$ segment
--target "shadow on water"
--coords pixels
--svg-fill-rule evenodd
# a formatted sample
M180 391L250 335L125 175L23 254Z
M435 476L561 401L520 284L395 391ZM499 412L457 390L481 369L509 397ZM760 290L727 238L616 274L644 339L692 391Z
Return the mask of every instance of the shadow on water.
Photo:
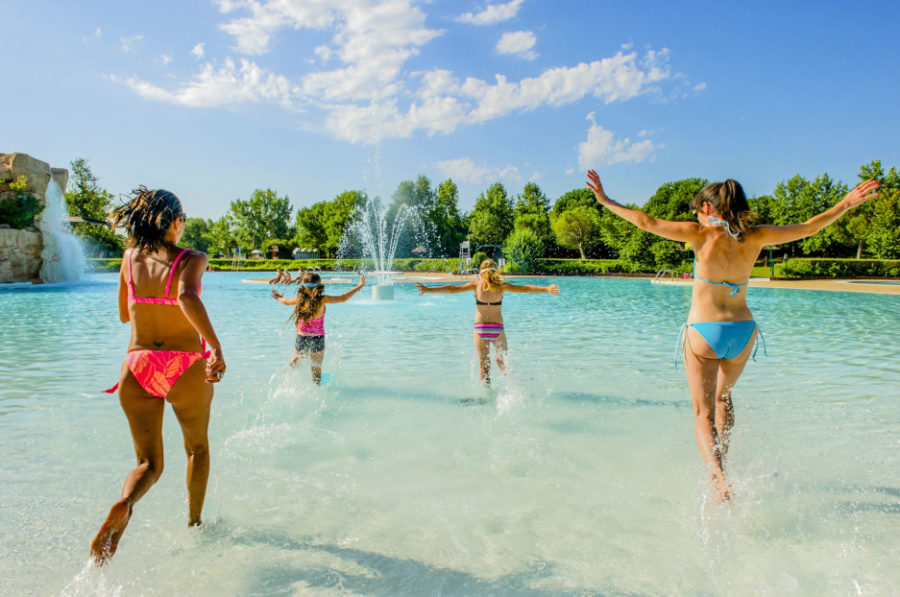
M664 401L640 399L633 399L599 394L595 394L580 392L559 392L551 394L551 398L567 402L625 407L666 407L682 409L690 408L690 404L685 401Z
M255 571L250 594L279 595L295 595L297 590L296 584L325 589L336 589L352 594L379 595L440 595L445 596L500 595L542 597L559 596L603 596L608 595L639 597L639 594L623 592L617 589L601 592L591 589L543 589L532 586L552 577L554 569L550 563L534 562L527 572L505 575L493 580L481 578L467 572L434 566L411 559L399 558L363 550L295 540L290 538L252 532L232 539L235 544L256 547L264 546L296 551L326 553L354 563L366 570L352 573L331 567L295 568L284 565L264 567Z

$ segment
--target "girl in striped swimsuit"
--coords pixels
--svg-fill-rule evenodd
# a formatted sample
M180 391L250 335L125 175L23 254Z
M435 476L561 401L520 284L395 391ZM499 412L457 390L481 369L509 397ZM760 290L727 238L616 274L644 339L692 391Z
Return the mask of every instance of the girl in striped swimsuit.
M526 293L542 293L559 294L558 286L513 285L505 281L497 271L497 264L489 258L480 264L478 280L459 285L448 285L429 287L417 282L419 293L458 293L470 291L475 292L476 314L474 326L474 341L480 367L480 376L483 383L490 385L490 344L495 345L495 358L498 366L502 371L505 367L505 360L507 345L501 310L503 292Z

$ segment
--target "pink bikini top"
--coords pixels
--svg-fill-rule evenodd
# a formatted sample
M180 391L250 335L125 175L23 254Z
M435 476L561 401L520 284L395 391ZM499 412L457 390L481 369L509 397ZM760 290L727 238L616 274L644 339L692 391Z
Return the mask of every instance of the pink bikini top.
M163 298L153 297L140 297L136 296L133 282L132 263L133 249L129 249L125 255L128 265L128 273L127 277L128 289L128 301L131 303L146 303L164 305L178 305L178 299L169 297L173 276L178 263L182 257L190 249L183 249L178 255L174 261L169 273Z
M315 335L325 335L324 326L325 307L323 305L323 314L318 318L307 320L300 319L297 326L297 332L300 333Z

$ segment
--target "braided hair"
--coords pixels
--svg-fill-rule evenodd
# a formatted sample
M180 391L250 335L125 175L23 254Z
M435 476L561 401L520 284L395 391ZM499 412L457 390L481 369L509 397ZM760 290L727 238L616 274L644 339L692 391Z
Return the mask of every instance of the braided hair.
M131 200L111 212L114 228L123 223L128 235L128 244L143 253L154 252L166 244L165 237L170 226L177 219L185 217L180 200L172 193L162 189L150 190L142 185L131 192L134 196Z
M744 242L744 234L757 215L750 208L742 186L736 181L728 178L726 181L707 184L691 200L691 208L696 211L701 209L703 203L708 203L717 210L728 225L729 231L734 233L740 242Z
M315 273L305 273L301 281L298 290L298 302L294 311L288 320L299 326L300 320L309 320L317 313L324 297L324 286L319 275ZM305 284L315 284L315 286L305 286Z

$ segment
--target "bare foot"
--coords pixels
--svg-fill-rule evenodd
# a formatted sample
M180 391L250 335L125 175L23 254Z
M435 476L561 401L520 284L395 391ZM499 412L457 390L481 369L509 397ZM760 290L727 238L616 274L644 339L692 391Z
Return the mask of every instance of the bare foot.
M116 551L118 543L129 521L132 511L131 504L123 498L113 505L106 519L91 544L91 555L96 565L101 566L105 565Z
M719 500L720 503L731 500L732 494L729 482L725 479L723 472L718 472L712 474L712 480L715 488L718 494Z

